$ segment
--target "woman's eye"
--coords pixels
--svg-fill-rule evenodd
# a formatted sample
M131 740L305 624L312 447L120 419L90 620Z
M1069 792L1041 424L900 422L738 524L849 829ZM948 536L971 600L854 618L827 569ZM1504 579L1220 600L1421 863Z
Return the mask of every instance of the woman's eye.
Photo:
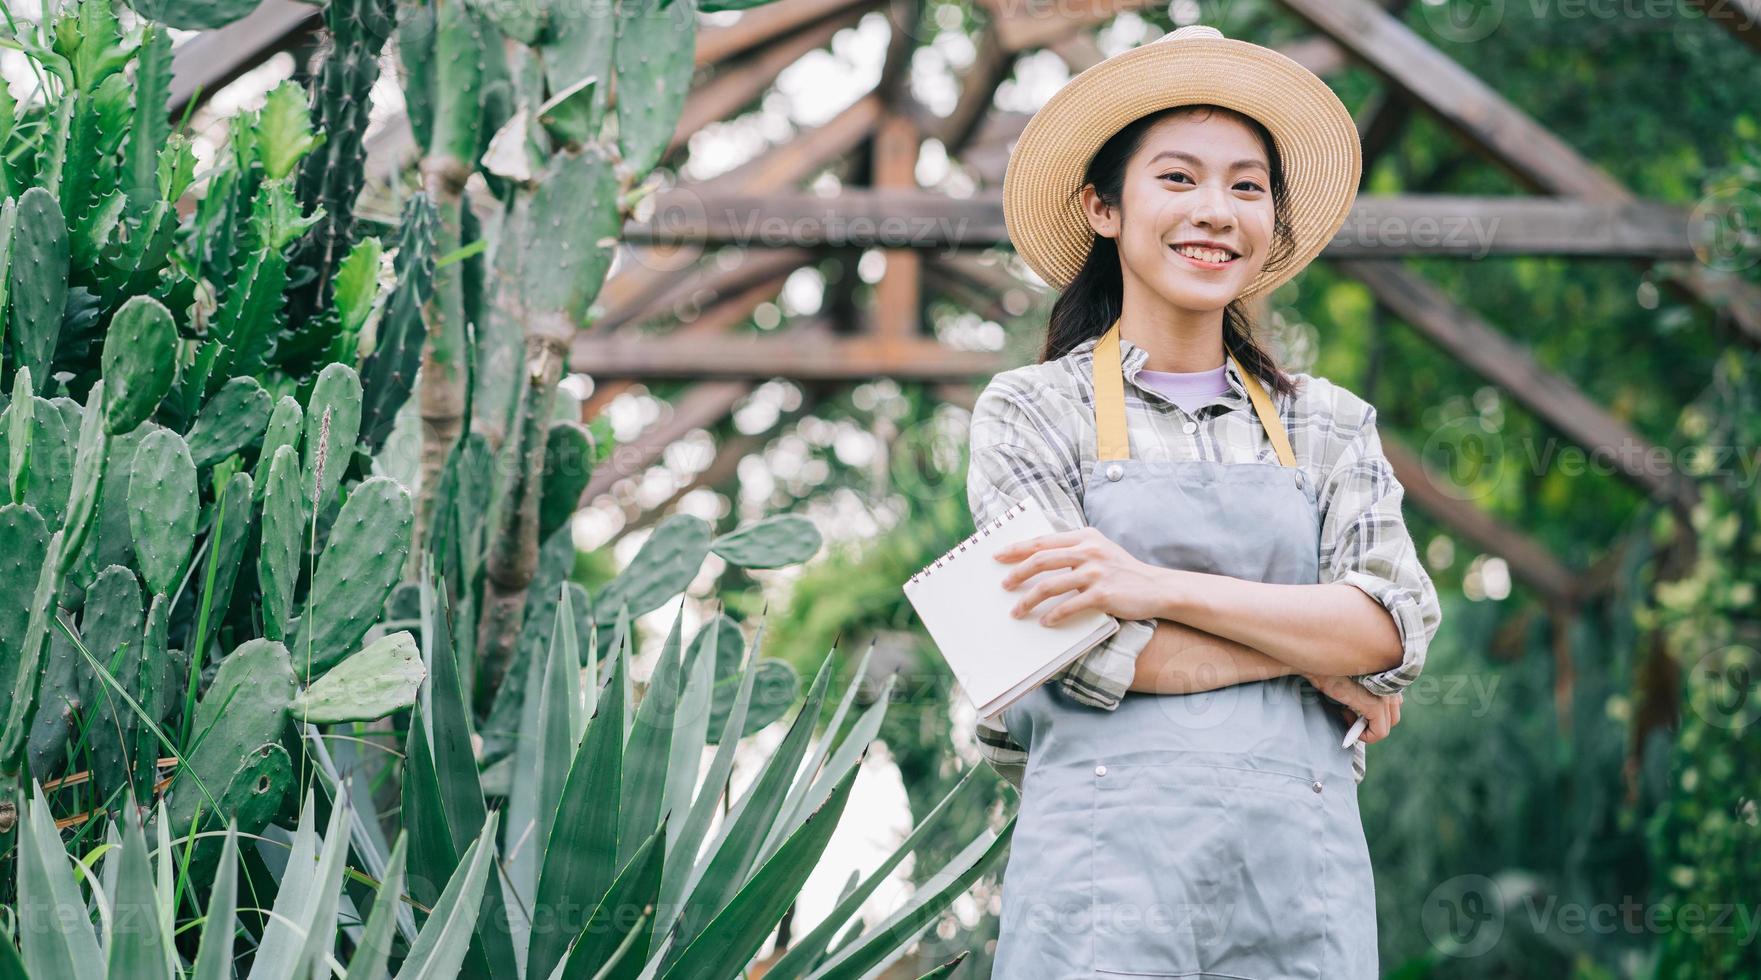
M1184 178L1187 176L1183 173L1177 172L1166 174L1163 175L1162 179L1176 178Z
M1264 189L1256 181L1248 180L1240 181L1237 186L1244 186L1252 190L1259 191Z

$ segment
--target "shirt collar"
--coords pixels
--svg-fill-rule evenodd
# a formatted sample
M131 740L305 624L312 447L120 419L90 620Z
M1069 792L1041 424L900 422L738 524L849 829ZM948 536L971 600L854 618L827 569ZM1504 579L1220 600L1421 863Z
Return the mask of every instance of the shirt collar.
M1228 389L1225 393L1217 395L1197 409L1195 413L1215 404L1223 404L1230 410L1251 404L1245 385L1234 358L1226 357L1224 366ZM1121 336L1119 341L1122 371L1125 380L1143 392L1153 391L1137 382L1137 375L1148 359L1148 350ZM1073 349L1073 353L1083 354L1087 363L1092 365L1092 352L1101 338L1097 336L1083 340Z

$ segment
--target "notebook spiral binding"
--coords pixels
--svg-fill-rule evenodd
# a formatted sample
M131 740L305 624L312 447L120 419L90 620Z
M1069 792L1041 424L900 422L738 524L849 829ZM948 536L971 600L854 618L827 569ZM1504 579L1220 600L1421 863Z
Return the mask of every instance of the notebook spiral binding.
M936 569L948 563L950 559L962 553L971 545L981 538L987 536L1005 523L1025 511L1028 506L1028 499L1024 498L966 538L948 552L913 575L905 582L903 587L908 588L916 584Z

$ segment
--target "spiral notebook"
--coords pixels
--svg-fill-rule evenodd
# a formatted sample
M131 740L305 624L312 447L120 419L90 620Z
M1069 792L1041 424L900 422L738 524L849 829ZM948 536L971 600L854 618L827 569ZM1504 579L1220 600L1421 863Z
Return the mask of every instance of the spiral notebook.
M1092 608L1049 627L1039 624L1039 618L1072 596L1068 592L1044 599L1024 617L1012 618L1010 610L1042 576L1056 572L1042 572L1013 589L1002 588L1002 579L1016 564L994 560L995 553L1008 544L1057 531L1035 499L1028 496L903 583L903 590L959 683L982 717L993 721L999 713L1120 628L1117 618Z

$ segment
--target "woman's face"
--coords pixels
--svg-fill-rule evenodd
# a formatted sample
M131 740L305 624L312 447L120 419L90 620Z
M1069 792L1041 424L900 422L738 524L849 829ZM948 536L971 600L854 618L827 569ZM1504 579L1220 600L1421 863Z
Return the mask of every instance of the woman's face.
M1218 311L1240 295L1264 266L1272 239L1274 210L1267 157L1259 139L1247 125L1226 113L1211 112L1175 115L1153 124L1126 167L1119 210L1106 207L1088 186L1083 189L1084 206L1095 232L1117 239L1128 293L1135 284L1158 295L1172 307L1195 311ZM1194 244L1212 242L1223 252Z

